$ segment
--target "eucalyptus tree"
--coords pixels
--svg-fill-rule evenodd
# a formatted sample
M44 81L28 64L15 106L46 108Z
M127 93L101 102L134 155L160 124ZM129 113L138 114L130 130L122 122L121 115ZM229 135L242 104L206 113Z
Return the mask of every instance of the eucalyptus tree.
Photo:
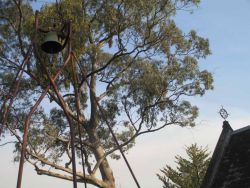
M46 4L40 8L40 23L44 27L48 27L54 24L59 28L65 20L71 20L73 30L71 39L73 52L76 57L64 70L56 81L57 88L62 97L60 99L52 86L46 96L46 102L35 111L30 122L26 161L34 166L39 175L46 175L72 181L70 139L69 122L65 115L67 113L75 126L75 146L78 160L83 154L86 173L77 172L77 182L85 182L103 188L115 188L115 180L108 159L120 159L119 148L110 134L107 123L112 127L123 151L127 151L134 146L136 138L141 135L157 131L165 127L173 125L186 126L195 126L194 121L198 114L198 109L186 100L193 96L202 96L208 90L212 89L213 77L208 71L199 69L199 60L207 57L210 53L208 39L198 36L194 30L184 33L177 26L174 19L178 11L190 11L199 4L199 0L154 0L150 1L142 0L112 0L108 1L104 0L97 1L93 0L64 0L54 4ZM49 55L41 51L39 47L43 39L42 35L37 35L34 28L35 16L33 1L10 0L12 1L1 1L0 18L0 91L2 142L5 135L10 135L15 143L14 157L17 162L19 158L25 120L31 108L44 90L51 82L41 64L45 64L52 76L63 63L67 57L67 51L54 55ZM20 70L24 72L19 79L15 79ZM63 110L62 100L67 110ZM6 123L2 121L7 117Z

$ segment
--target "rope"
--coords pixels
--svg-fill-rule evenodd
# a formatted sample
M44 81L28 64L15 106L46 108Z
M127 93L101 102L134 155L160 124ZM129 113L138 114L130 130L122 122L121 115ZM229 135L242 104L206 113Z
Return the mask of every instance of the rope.
M80 100L79 95L79 91L77 86L78 80L77 76L75 72L75 67L73 61L71 62L72 64L72 70L74 82L74 86L76 101L75 99L77 114L77 123L79 138L81 150L79 151L81 151L81 155L82 167L84 179L86 179L85 167L84 158L83 160L83 155L84 155L83 151L82 147L83 149L82 137L79 121L80 110L80 106L78 102ZM87 188L87 181L85 180L84 182L85 188Z

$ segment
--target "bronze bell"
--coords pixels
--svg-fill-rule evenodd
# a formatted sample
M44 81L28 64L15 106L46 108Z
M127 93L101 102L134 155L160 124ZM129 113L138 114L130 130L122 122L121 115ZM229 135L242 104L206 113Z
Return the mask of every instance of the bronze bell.
M44 52L48 53L53 54L60 52L63 48L62 44L59 42L57 33L55 31L51 31L46 34L44 42L42 43L41 48Z

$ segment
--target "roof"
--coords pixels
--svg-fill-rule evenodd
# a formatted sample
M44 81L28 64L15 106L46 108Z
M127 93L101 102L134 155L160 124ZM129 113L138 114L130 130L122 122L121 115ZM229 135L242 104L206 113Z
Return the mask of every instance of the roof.
M226 120L223 124L223 129L217 144L210 163L202 184L201 188L246 188L250 187L250 126L245 127L234 131Z

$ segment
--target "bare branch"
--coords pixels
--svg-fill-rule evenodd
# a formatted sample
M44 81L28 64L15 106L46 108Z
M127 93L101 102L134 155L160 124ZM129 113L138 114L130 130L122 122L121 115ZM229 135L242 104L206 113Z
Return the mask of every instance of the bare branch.
M18 142L15 141L10 141L2 144L0 144L0 148L2 146L4 146L8 144L14 144Z

